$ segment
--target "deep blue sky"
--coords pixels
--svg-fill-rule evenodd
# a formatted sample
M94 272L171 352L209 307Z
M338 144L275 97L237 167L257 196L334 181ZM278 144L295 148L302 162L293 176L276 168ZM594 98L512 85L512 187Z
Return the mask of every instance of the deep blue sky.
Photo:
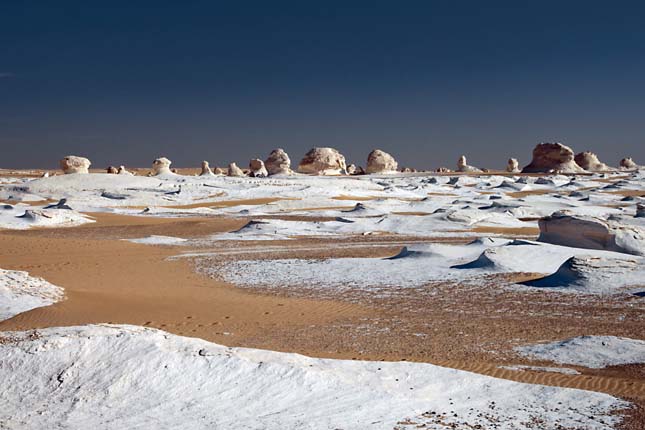
M639 2L364 1L224 2L208 1L83 1L24 1L0 1L0 167L54 167L64 154L87 155L97 168L110 164L147 166L157 156L166 155L178 166L197 166L203 158L222 166L233 160L244 166L250 158L265 157L273 147L284 147L295 163L312 146L335 146L352 162L363 164L371 148L381 148L395 155L402 165L424 168L453 167L460 153L467 154L470 164L501 168L510 155L527 164L532 147L540 141L562 141L578 151L590 149L611 165L627 154L645 164L645 7Z

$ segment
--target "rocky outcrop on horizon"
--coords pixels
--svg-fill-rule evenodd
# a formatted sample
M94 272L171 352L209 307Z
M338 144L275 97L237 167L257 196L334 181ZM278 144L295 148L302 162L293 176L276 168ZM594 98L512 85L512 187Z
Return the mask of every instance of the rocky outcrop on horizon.
M507 163L506 171L510 173L517 173L521 172L520 168L519 167L519 163L517 159L515 158L509 158L508 162Z
M229 163L227 175L233 177L240 177L245 176L245 174L242 169L239 168L235 162Z
M127 171L125 167L122 165L118 167L117 174L122 175L134 176L134 173Z
M268 173L263 161L259 159L251 159L249 165L249 176L258 178L267 177Z
M574 161L583 169L591 172L600 172L614 170L606 164L600 161L595 153L588 151L583 152L579 153L574 157Z
M637 169L638 165L635 163L631 157L625 157L627 158L623 158L620 162L620 169L623 170L628 170Z
M62 171L66 174L88 174L91 163L89 159L84 157L69 155L60 160L59 164Z
M482 172L482 169L480 169L476 167L468 165L467 162L465 155L462 155L458 160L456 172L462 172L466 173L471 172Z
M118 174L118 168L114 166L111 165L106 168L106 173L109 174Z
M164 157L159 157L153 161L152 168L152 176L162 175L173 174L169 166L173 163L168 158Z
M201 171L199 176L215 176L209 165L209 162L205 160L201 162Z
M582 173L586 171L576 163L574 159L574 153L571 148L560 143L539 143L534 149L531 163L526 166L522 169L522 173Z
M291 169L291 161L287 153L281 148L273 149L264 163L266 169L269 175L285 174L286 175L293 173Z
M347 174L347 170L345 158L339 151L333 148L325 147L320 148L316 147L308 151L300 162L298 168L298 172L300 173L316 175L342 175Z
M392 155L386 152L379 149L373 149L369 154L367 159L367 163L366 174L380 174L395 173L398 168L398 164Z

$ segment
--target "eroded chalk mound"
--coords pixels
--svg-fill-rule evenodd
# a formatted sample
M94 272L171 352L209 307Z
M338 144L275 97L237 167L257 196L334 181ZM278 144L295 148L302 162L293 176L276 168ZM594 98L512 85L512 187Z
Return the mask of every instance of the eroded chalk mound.
M392 173L396 172L398 168L398 164L394 157L388 153L379 149L374 149L369 153L367 161L367 166L366 173L371 174L388 173Z
M235 162L231 162L228 167L228 171L227 175L233 177L240 177L245 176L243 170L239 168Z
M572 428L601 429L612 428L622 418L615 413L629 404L607 394L566 388L520 383L423 363L317 359L301 355L246 348L229 348L194 338L182 337L157 330L131 326L90 325L81 327L49 328L26 332L3 332L0 355L8 365L0 366L0 378L3 382L2 404L0 420L6 428L52 428L131 429L135 428L240 429L391 429L407 418L428 428L481 429L495 428L524 430L535 429L535 417L539 417L539 428Z
M476 167L468 165L466 157L463 154L458 160L457 164L457 168L456 171L459 172L482 172L482 170Z
M631 157L625 157L627 158L623 158L620 162L620 168L623 170L628 170L637 169L638 165L635 163Z
M262 177L267 177L268 173L263 161L259 159L251 159L249 165L249 176L261 178Z
M640 257L632 257L632 259L611 259L588 256L575 256L566 260L555 273L536 279L522 282L521 284L533 287L544 288L563 288L592 293L611 293L618 289L631 284L638 285L643 274L639 267L644 263Z
M596 172L614 170L606 164L600 161L595 153L588 151L583 152L579 153L575 156L574 161L582 168L588 171Z
M292 174L291 165L291 161L287 153L281 148L277 148L272 150L268 157L264 162L267 171L269 175L286 174Z
M325 147L321 148L313 148L305 154L298 167L298 172L306 174L323 175L339 175L347 173L345 157L340 152L333 148Z
M85 174L89 173L89 168L91 164L90 160L86 158L72 155L69 155L60 160L59 164L61 169L63 170L64 174L74 174L76 173Z
M159 157L153 161L152 168L152 176L163 175L173 175L174 173L170 169L170 165L173 163L168 158L164 157Z
M615 221L609 221L594 217L570 214L565 211L560 211L539 220L540 235L537 241L572 247L604 250L644 256L645 252L645 231L637 226L623 225Z
M522 170L520 170L518 160L514 158L509 158L508 162L507 163L506 171L510 173L518 173Z
M202 161L201 167L201 171L200 176L214 176L214 174L211 169L208 161Z
M574 159L574 153L571 148L560 143L540 143L533 149L533 157L531 163L526 166L522 169L522 173L575 173L584 172L584 169L577 164Z

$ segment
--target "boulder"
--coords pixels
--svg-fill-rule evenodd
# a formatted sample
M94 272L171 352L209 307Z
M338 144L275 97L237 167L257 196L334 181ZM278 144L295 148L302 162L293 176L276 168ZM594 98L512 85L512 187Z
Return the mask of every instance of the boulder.
M413 173L417 172L417 169L408 167L405 167L400 170L403 173Z
M356 166L355 164L350 164L347 168L347 174L350 175L361 175L365 174L365 170L360 166Z
M637 169L638 165L633 161L631 157L625 157L627 158L623 158L620 162L620 169L623 170L628 170Z
M209 165L208 161L202 161L201 166L201 171L200 176L214 176L214 174L211 169Z
M435 172L440 173L450 173L451 171L451 169L442 166L436 169Z
M228 170L223 168L217 167L216 167L215 171L215 175L226 175L228 171L226 171Z
M298 172L306 174L323 175L341 175L347 173L345 157L335 149L326 147L321 148L313 148L305 154L298 167Z
M126 175L133 176L135 175L131 172L127 171L123 165L120 165L118 169L117 174L122 175Z
M269 175L284 174L289 174L293 173L291 169L291 161L288 155L282 148L273 149L264 163L266 169Z
M118 174L118 168L117 168L114 166L111 165L107 167L106 172L109 174Z
M369 154L367 159L367 163L366 174L380 174L395 173L398 168L398 164L392 155L388 153L378 149L373 149Z
M574 161L582 168L588 171L595 172L614 170L606 164L601 162L598 158L596 154L590 151L586 151L576 154Z
M467 162L466 158L463 154L458 160L456 172L482 172L482 170L476 167L468 165Z
M245 176L244 172L237 166L235 162L233 162L229 164L228 169L228 176L237 177Z
M509 159L507 163L506 171L510 173L518 173L520 172L518 160L514 158L509 158Z
M263 161L259 159L251 159L249 165L249 176L254 177L262 178L268 176L268 172L265 166Z
M572 149L560 143L539 143L534 149L531 163L526 166L522 169L522 173L577 173L584 172L584 169L577 164L574 159L574 153Z
M154 160L152 166L152 175L154 176L166 174L173 174L170 168L172 161L165 157L161 157Z
M559 245L580 248L605 250L635 255L645 256L645 230L637 226L625 225L613 220L606 220L589 216L574 215L561 210L539 220L540 234L537 241Z
M91 163L89 159L82 157L71 155L69 155L60 160L60 168L63 170L64 174L73 174L77 173L84 174L88 174Z

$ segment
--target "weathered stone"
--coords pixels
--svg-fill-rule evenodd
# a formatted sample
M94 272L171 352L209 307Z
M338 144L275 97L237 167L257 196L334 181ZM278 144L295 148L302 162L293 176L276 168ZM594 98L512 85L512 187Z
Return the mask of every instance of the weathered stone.
M71 155L69 155L60 160L60 168L63 170L64 174L73 174L77 173L82 174L88 174L91 163L89 159L82 157Z
M287 153L281 148L273 149L264 163L266 169L269 175L284 174L289 174L293 173L291 169L291 161Z
M614 170L606 164L600 161L595 153L588 151L583 152L579 153L575 156L574 161L582 168L588 171L595 172Z
M335 149L324 147L322 148L313 148L305 154L298 167L298 172L307 174L322 175L341 175L347 173L345 158L342 154Z
M398 164L392 155L384 151L377 149L370 151L368 156L367 163L366 173L371 174L380 174L395 173L398 168Z
M522 173L575 173L584 172L584 169L577 164L574 159L574 153L572 149L560 143L539 143L534 149L531 163L526 166L522 169Z
M267 177L268 173L263 161L259 159L251 159L249 165L249 176L254 177Z

